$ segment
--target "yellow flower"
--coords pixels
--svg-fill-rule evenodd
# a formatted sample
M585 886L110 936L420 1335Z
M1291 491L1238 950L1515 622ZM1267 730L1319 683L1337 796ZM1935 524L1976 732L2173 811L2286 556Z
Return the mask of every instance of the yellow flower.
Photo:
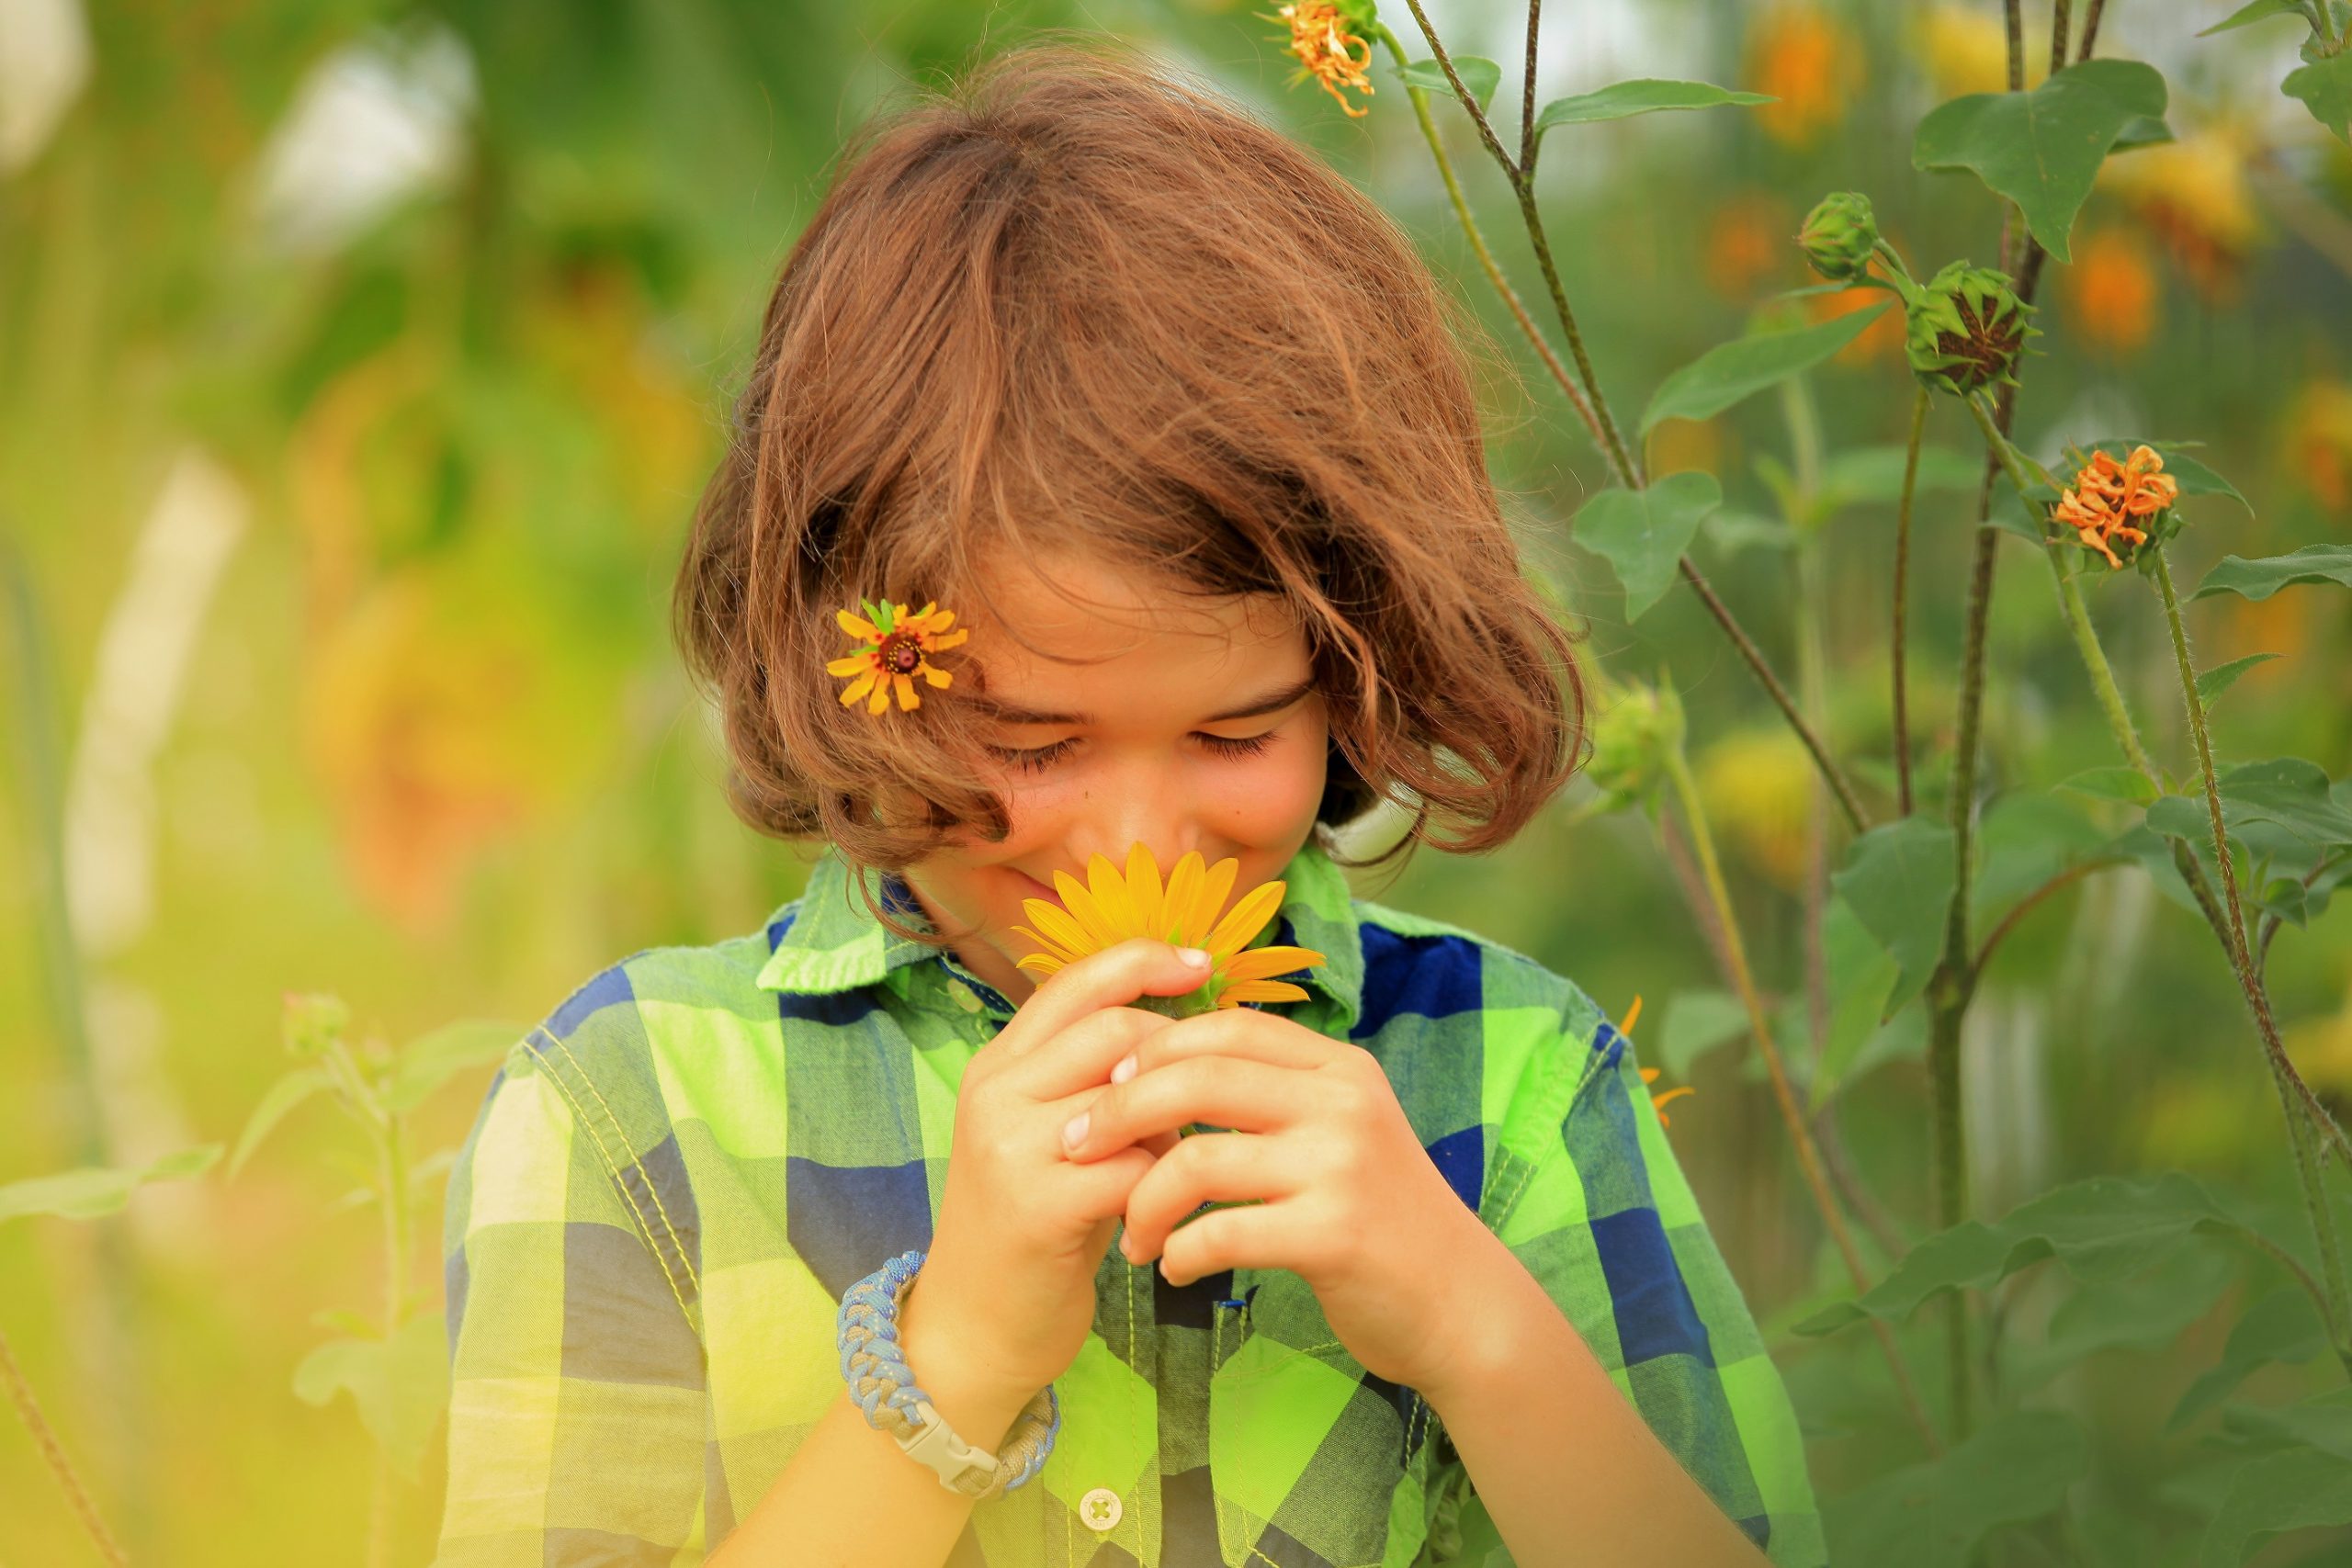
M1662 1127L1670 1125L1670 1120L1663 1111L1664 1105L1677 1098L1696 1092L1690 1086L1681 1086L1661 1093L1654 1093L1651 1097L1654 1109L1657 1110ZM1628 1035L1642 1011L1643 998L1637 994L1617 1031L1620 1035ZM1639 1075L1645 1085L1652 1083L1661 1075L1662 1069L1655 1066L1644 1066L1639 1069Z
M1308 992L1271 977L1327 961L1323 953L1296 946L1276 945L1243 951L1279 909L1287 885L1280 880L1261 884L1218 918L1240 865L1231 857L1208 869L1198 851L1180 858L1163 887L1157 862L1140 840L1131 847L1125 878L1107 857L1096 853L1088 865L1091 886L1062 871L1054 874L1061 906L1042 898L1024 899L1023 909L1037 930L1016 926L1012 929L1045 950L1019 959L1016 966L1047 977L1073 961L1140 935L1211 953L1211 976L1195 991L1181 997L1140 998L1136 1006L1182 1015L1249 1002L1306 1000Z
M1352 88L1371 96L1375 89L1366 74L1371 58L1371 44L1345 28L1349 19L1331 0L1298 0L1280 6L1276 15L1258 14L1261 19L1285 22L1290 29L1285 41L1302 66L1291 78L1293 84L1311 76L1338 101L1351 118L1363 118L1369 110L1350 105L1340 88ZM1351 48L1362 49L1361 59L1350 52Z
M2186 276L2205 299L2216 302L2234 299L2247 261L2262 236L2248 165L2261 152L2261 135L2255 128L2231 120L2216 120L2169 142L2135 150L2129 156L2109 159L2100 169L2097 187L2117 197L2165 243Z
M866 640L868 646L826 664L828 674L856 677L839 696L843 706L869 694L867 712L877 716L886 710L894 685L901 710L917 709L922 700L913 688L913 678L919 675L937 689L949 687L953 676L930 665L927 655L958 646L969 637L968 629L948 632L955 612L937 610L934 600L915 615L886 599L878 606L860 601L868 616L863 618L846 610L836 611L836 619L846 632Z

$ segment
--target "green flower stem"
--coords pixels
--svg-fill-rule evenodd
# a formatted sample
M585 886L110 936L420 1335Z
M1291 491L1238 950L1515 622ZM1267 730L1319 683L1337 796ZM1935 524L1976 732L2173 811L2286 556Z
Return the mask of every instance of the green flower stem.
M11 1350L4 1334L0 1336L0 1382L5 1382L10 1397L78 1518L107 1562L120 1568L127 1558L107 1529L70 1461L60 1439L42 1413L31 1389Z
M1762 1057L1808 1190L1839 1252L1858 1293L1868 1292L1871 1283L1847 1221L1829 1187L1817 1147L1795 1096L1755 983L1703 807L1681 747L1678 743L1666 751L1666 770L1687 824L1692 848L1715 919L1723 953L1748 1020L1750 1031ZM1889 1326L1883 1319L1871 1319L1914 1425L1931 1455L1944 1450Z
M1917 476L1930 395L1924 383L1917 388L1907 443L1905 468L1899 502L1892 586L1893 627L1891 640L1893 745L1898 782L1899 816L1910 816L1914 805L1905 671L1908 558Z
M1458 220L1483 271L1557 385L1588 427L1620 486L1643 489L1646 478L1616 432L1557 275L1532 197L1532 166L1524 170L1507 155L1473 97L1462 86L1448 54L1417 6L1414 11L1433 51L1521 200L1521 212L1582 378L1582 385L1563 364L1503 273L1475 219L1428 107L1426 90L1410 85L1406 90ZM1678 562L1680 574L1724 631L1808 752L1832 791L1853 832L1864 831L1871 823L1855 792L1752 639L1711 587L1687 554ZM1377 22L1373 29L1401 70L1409 63L1395 33Z
M2255 976L2233 857L2228 841L2203 703L2198 689L2177 596L2163 546L2151 545L2197 756L2226 909L2225 945L2269 1059L2297 1156L2297 1166L2319 1251L2331 1316L2330 1337L2352 1371L2352 1355L2343 1348L2343 1336L2352 1325L2342 1263L2324 1181L2324 1169L2311 1139L2321 1122L2305 1114L2311 1107L2299 1107L2291 1083L2301 1084L2279 1038L2266 992Z

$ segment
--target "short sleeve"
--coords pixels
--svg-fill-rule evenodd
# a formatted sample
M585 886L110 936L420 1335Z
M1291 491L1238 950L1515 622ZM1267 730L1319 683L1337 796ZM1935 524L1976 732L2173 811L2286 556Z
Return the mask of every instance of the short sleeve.
M1506 1098L1504 1130L1480 1213L1552 1298L1668 1450L1780 1568L1812 1568L1826 1562L1826 1548L1792 1404L1679 1165L1629 1043L1577 992L1564 1006L1510 1010L1490 1019L1489 1055L1510 1055L1512 1030L1523 1072Z
M452 1168L444 1229L452 1379L447 1497L435 1568L555 1568L670 1563L701 1530L707 1422L704 1356L685 1304L640 1227L641 1202L616 1172L628 1156L573 1111L565 1081L547 1071L527 1040L509 1053Z

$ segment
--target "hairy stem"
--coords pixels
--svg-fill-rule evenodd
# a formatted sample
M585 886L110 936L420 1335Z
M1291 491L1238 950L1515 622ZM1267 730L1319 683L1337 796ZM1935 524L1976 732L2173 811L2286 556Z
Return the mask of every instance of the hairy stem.
M2177 596L2163 546L2152 543L2156 579L2164 603L2191 733L2193 737L2226 911L2225 946L2269 1059L2296 1152L2298 1170L2321 1259L2321 1277L2330 1303L2333 1340L2347 1320L2346 1289L2322 1165L2310 1143L2315 1123L2308 1124L2288 1080L2291 1072L2264 989L2255 974L2233 858L2228 840L2202 699L2198 690Z
M1679 746L1668 750L1667 770L1685 820L1704 887L1713 907L1725 958L1768 1074L1809 1192L1843 1259L1858 1292L1868 1291L1869 1280L1851 1233L1831 1190L1816 1146L1794 1093L1750 969L1702 801ZM1871 1321L1906 1407L1930 1453L1941 1454L1942 1442L1925 1409L1889 1325L1875 1317Z
M109 1532L53 1428L50 1426L4 1335L0 1333L0 1381L5 1382L11 1399L76 1516L107 1562L119 1568L128 1560Z
M1914 806L1905 669L1908 558L1917 474L1930 398L1929 390L1923 383L1917 389L1908 436L1905 467L1898 508L1892 588L1893 623L1891 643L1893 747L1898 784L1898 815L1910 816Z

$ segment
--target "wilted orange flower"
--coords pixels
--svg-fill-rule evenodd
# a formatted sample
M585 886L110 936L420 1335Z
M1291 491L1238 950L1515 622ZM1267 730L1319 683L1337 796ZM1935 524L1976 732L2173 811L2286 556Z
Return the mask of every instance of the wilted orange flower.
M839 696L844 706L870 694L867 713L877 716L886 710L894 686L902 710L919 708L922 700L913 688L913 678L919 675L937 689L950 686L952 674L931 666L926 655L958 646L969 637L968 629L948 632L955 612L936 610L935 600L910 616L906 606L883 600L879 606L861 601L866 618L841 609L835 618L846 632L865 639L870 646L827 663L828 674L856 677Z
M1661 1126L1670 1125L1670 1120L1664 1112L1663 1106L1676 1098L1694 1093L1694 1089L1688 1086L1682 1086L1659 1093L1654 1093L1651 1097L1654 1109L1657 1110ZM1637 994L1617 1030L1621 1035L1629 1035L1642 1010L1643 998ZM1645 1085L1655 1082L1663 1070L1655 1066L1644 1066L1639 1069L1639 1075Z
M1840 123L1862 77L1862 59L1855 39L1840 23L1816 5L1781 5L1759 13L1747 33L1744 85L1778 100L1755 107L1754 112L1764 131L1784 145L1802 150Z
M2114 569L2123 564L2111 547L2118 538L2133 547L2146 541L2148 535L2135 521L2152 519L2177 501L2177 480L2160 472L2164 460L2152 447L2140 444L2122 463L2104 451L2094 451L2075 477L2075 487L2065 491L2052 513L2052 523L2075 529L2082 544L2103 554Z
M1351 118L1363 118L1369 110L1350 105L1340 89L1347 86L1371 96L1375 90L1366 73L1372 58L1369 41L1345 30L1340 7L1329 0L1300 0L1280 6L1276 15L1257 14L1263 19L1285 22L1290 29L1285 41L1302 66L1291 78L1293 85L1312 75ZM1361 59L1350 52L1351 48L1362 50Z
M2128 230L2112 226L2093 232L2075 247L2075 264L2062 274L2062 298L2070 319L2088 343L2120 355L2129 355L2143 344L2153 330L2158 286L2151 257L2143 243Z
M1037 929L1011 928L1045 950L1018 959L1016 966L1044 978L1077 959L1140 935L1210 952L1211 976L1194 992L1177 997L1139 998L1136 1007L1176 1013L1233 1008L1244 1002L1304 1000L1307 991L1272 977L1326 962L1326 954L1296 946L1276 945L1243 951L1279 909L1287 886L1281 879L1264 883L1245 895L1219 918L1238 871L1238 859L1227 858L1209 869L1198 851L1180 857L1163 887L1157 861L1142 841L1131 845L1125 876L1099 852L1090 860L1088 885L1059 870L1053 876L1060 905L1040 898L1023 899L1023 910Z

